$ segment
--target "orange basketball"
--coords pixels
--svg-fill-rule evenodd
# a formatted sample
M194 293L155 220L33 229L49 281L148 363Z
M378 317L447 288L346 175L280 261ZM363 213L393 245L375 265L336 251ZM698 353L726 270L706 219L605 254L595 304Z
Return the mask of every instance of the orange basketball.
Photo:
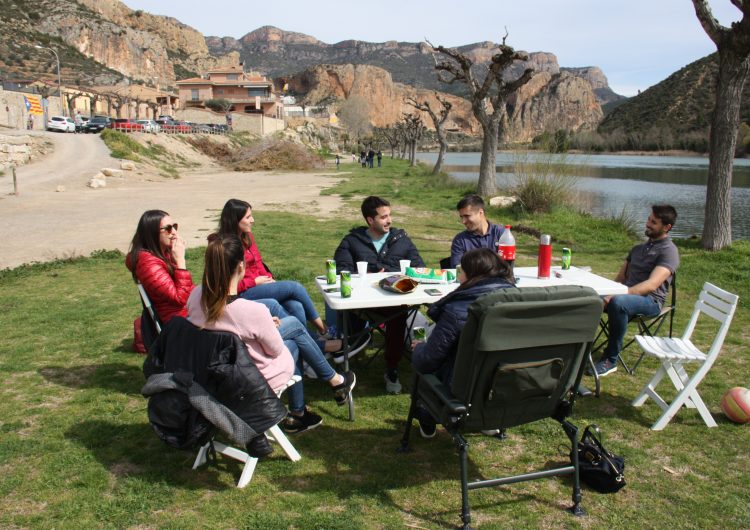
M725 415L733 422L743 424L750 422L750 390L742 387L734 387L727 391L724 395L721 402L721 407Z

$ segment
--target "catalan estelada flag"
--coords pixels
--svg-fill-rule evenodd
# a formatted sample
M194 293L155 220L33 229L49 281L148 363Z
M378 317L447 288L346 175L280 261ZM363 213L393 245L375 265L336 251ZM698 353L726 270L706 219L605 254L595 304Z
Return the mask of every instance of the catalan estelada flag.
M40 100L37 96L24 96L24 101L27 111L31 114L39 115L43 115L43 112Z

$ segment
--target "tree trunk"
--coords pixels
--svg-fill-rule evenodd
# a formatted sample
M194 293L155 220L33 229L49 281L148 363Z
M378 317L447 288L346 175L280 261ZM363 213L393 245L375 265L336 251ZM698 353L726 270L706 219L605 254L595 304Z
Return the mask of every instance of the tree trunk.
M704 226L701 243L703 248L714 251L719 250L732 243L731 217L731 192L733 161L739 123L740 106L744 84L750 70L750 59L736 56L731 48L719 52L719 72L717 82L716 102L712 119L710 135L710 154L705 211Z
M483 133L482 152L480 162L480 168L479 179L477 185L477 194L483 197L491 197L497 194L498 189L496 182L496 153L498 141L499 127L499 119L491 118L486 123L482 123Z
M432 171L432 174L435 175L441 171L443 162L444 155L447 150L447 142L445 136L440 129L439 131L438 129L437 134L439 145L439 151L436 163Z

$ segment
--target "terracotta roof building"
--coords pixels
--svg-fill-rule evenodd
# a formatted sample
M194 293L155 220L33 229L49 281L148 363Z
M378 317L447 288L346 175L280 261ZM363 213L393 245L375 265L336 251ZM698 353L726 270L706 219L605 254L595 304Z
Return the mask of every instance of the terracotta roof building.
M176 82L179 92L180 108L205 108L206 101L213 99L221 99L229 101L232 105L230 112L251 113L258 113L266 116L278 118L282 116L283 106L279 97L273 92L273 82L264 76L256 72L244 72L241 64L237 66L212 69L200 77L185 79Z

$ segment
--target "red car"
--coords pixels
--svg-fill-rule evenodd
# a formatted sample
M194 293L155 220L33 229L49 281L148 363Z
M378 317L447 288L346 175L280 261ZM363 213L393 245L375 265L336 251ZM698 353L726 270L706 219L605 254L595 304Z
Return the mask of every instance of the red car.
M183 133L188 134L193 132L193 127L185 122L183 121L165 121L163 122L159 121L163 132L172 133Z
M136 120L128 119L113 119L109 125L109 129L110 128L124 132L143 132L143 125L136 122Z

